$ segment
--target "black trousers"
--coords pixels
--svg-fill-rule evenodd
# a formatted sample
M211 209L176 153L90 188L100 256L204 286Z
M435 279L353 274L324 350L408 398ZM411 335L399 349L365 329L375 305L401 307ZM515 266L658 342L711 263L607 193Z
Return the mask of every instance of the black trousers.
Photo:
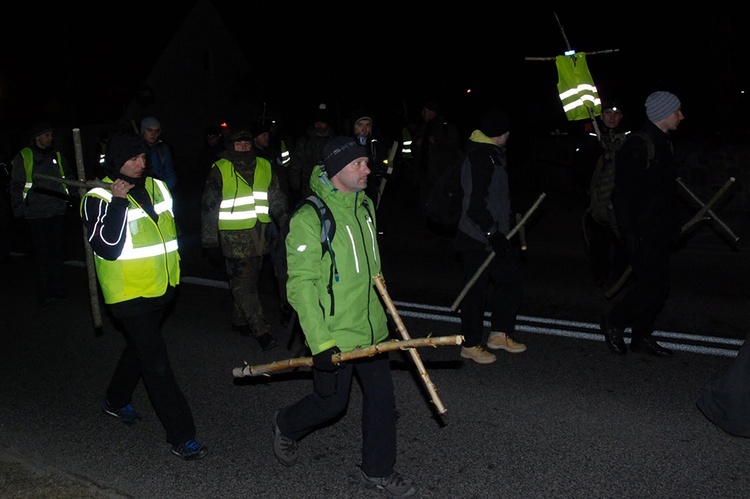
M518 250L514 245L505 256L494 256L488 267L480 275L474 284L468 291L460 305L461 325L461 333L464 337L464 347L474 347L482 341L484 329L484 313L487 307L491 313L490 325L492 331L511 333L515 330L518 311L522 300L522 278ZM488 251L465 251L461 253L464 271L464 284L468 283L490 254ZM490 296L490 281L495 285L491 298L491 303L487 303Z
M138 314L118 317L124 329L126 345L122 352L106 393L107 399L111 405L118 408L129 404L133 393L140 379L142 379L152 405L166 432L166 441L173 445L183 443L188 440L194 438L196 430L191 409L176 381L170 362L166 346L161 331L161 324L164 313L164 307Z
M396 422L395 397L388 355L381 354L375 356L345 363L336 371L337 383L336 392L332 396L323 398L314 392L306 396L293 405L282 410L278 419L279 428L286 437L298 441L322 425L331 421L345 411L349 402L353 377L356 373L363 391L362 430L362 471L370 477L387 477L393 473L396 457Z
M596 283L599 285L609 285L617 281L621 276L627 267L627 258L624 244L617 236L611 227L598 223L588 213L589 241L589 253L592 269Z
M668 242L642 241L638 255L629 255L631 262L634 285L626 290L622 298L614 304L609 314L610 323L613 328L624 329L630 325L633 341L650 338L654 330L656 318L665 304L669 294L669 266L670 248Z
M25 219L32 243L37 271L37 298L39 303L43 303L54 297L64 294L64 287L62 283L62 268L64 261L65 225L65 214L51 217L34 219Z

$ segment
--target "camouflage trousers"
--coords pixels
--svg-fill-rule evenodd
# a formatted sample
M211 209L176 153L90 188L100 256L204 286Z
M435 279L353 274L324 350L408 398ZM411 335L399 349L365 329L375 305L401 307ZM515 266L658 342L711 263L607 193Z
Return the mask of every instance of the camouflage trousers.
M265 319L258 288L263 260L262 256L241 258L225 258L226 264L226 270L229 282L229 286L233 299L232 325L241 327L248 325L252 328L254 337L270 332L270 326Z

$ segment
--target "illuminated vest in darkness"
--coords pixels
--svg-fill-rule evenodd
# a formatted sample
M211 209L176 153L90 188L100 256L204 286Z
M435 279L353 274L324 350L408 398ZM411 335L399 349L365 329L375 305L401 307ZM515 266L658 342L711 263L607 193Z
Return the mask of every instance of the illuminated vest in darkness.
M589 113L589 107L593 112L593 116L599 116L601 112L601 101L586 62L585 53L580 52L569 56L563 55L557 56L555 60L558 72L558 80L557 87L564 111L569 121L588 119L592 117Z

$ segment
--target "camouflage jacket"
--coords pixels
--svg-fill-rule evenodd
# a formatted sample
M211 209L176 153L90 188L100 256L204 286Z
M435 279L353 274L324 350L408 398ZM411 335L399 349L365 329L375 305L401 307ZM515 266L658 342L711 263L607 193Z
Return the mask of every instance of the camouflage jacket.
M289 215L286 195L281 188L278 177L273 175L268 191L269 201L269 207L272 223L264 223L258 222L252 229L236 230L219 230L219 209L222 198L222 175L214 163L209 173L204 189L202 199L201 226L201 245L206 248L212 248L221 245L223 256L231 258L238 258L265 255L270 253L270 245L271 239L286 222ZM231 161L237 173L251 183L255 172L256 156L253 151L247 152L225 151L220 156Z

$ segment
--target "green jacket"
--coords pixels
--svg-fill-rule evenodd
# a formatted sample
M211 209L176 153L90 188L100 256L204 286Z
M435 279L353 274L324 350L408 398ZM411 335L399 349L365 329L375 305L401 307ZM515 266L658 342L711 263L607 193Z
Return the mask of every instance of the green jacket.
M331 279L331 252L323 253L321 242L321 222L315 207L303 204L291 218L289 232L286 238L286 252L288 268L287 299L297 312L308 345L313 355L336 345L343 352L350 351L359 346L366 347L384 341L389 335L385 311L373 278L382 273L373 204L363 191L345 194L334 188L319 166L315 166L310 181L311 188L328 206L335 221L336 231L331 243L339 279ZM364 201L370 205L369 212L364 205ZM327 289L332 281L332 293Z

